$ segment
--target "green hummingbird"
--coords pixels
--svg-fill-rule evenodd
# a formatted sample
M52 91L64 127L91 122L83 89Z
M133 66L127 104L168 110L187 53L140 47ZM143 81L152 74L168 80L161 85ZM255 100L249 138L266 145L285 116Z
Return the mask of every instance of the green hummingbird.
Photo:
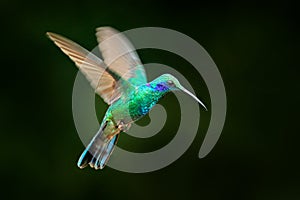
M129 40L121 33L110 27L101 27L96 29L96 35L100 51L103 57L103 60L84 48L72 41L58 34L47 32L47 36L74 62L79 69L86 77L95 91L109 106L98 131L92 139L80 157L77 164L79 168L83 168L88 165L95 169L103 169L109 159L118 140L120 132L127 132L132 124L147 114L156 103L164 96L171 91L181 90L192 97L198 102L207 110L204 104L194 95L182 86L176 78L169 74L164 74L150 82L147 81L145 70L137 54Z

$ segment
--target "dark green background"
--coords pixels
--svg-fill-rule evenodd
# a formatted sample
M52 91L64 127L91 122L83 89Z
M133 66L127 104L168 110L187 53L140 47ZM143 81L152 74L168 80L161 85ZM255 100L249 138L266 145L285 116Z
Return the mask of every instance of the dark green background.
M220 3L202 1L197 5L187 1L174 2L150 1L42 1L22 2L5 0L0 2L1 32L1 116L1 139L0 143L1 169L1 198L6 199L150 199L283 199L300 199L299 148L298 108L299 98L299 63L296 59L299 53L299 41L296 20L296 5L288 1L256 3L248 2L226 2ZM182 157L166 168L146 174L133 174L116 171L108 167L101 171L89 169L79 170L76 165L78 157L84 148L78 136L73 122L71 105L72 89L77 70L73 63L45 37L45 31L53 31L69 37L89 49L95 48L96 42L94 32L96 27L110 25L122 31L138 27L151 26L170 28L188 35L200 43L211 55L218 67L223 78L228 98L228 109L226 123L220 139L211 153L202 160L197 156L209 122L210 113L201 112L203 119L200 124L201 129L192 145ZM164 146L173 137L178 125L178 110L169 108L178 105L174 96L170 95L161 101L173 117L169 119L164 130L151 140L135 140L122 135L120 145L136 151L146 151ZM139 55L144 62L154 62L167 64L177 69L190 80L198 96L209 104L209 95L204 83L199 74L195 74L192 68L186 69L187 62L175 55L157 50L141 50ZM105 104L99 99L99 119L106 108ZM147 119L141 122L147 124Z

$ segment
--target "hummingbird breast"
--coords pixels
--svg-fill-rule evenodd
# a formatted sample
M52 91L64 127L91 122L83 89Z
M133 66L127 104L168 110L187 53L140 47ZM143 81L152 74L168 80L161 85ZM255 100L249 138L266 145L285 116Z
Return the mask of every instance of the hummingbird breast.
M132 91L129 95L120 99L111 106L111 110L112 116L116 122L122 120L125 124L134 122L146 115L151 109L165 93L161 92L162 91L154 90L156 89L149 86L145 85L144 86L140 86L136 91Z
M146 85L139 87L137 91L136 91L132 94L128 105L131 118L135 121L147 114L158 101L163 95L164 94L147 85Z

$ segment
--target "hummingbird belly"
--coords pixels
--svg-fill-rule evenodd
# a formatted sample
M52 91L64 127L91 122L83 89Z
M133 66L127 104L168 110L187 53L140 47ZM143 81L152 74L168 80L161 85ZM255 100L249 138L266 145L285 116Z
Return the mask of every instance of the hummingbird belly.
M143 86L145 87L139 87L139 89L135 91L133 91L125 97L119 99L111 105L108 112L111 112L112 118L117 122L121 122L124 124L130 124L138 120L147 114L151 109L157 102L161 96L160 94L156 92L148 86Z
M137 101L139 102L133 101L124 102L121 100L116 102L110 107L111 108L107 111L111 113L111 116L115 122L121 122L124 124L129 124L136 121L141 118L149 112L152 106L149 103L145 102Z

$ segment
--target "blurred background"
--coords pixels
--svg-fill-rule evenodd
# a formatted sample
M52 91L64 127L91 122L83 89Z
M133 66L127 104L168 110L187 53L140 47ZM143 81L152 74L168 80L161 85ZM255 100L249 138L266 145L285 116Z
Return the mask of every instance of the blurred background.
M28 1L0 1L1 31L1 113L0 117L1 195L4 199L121 199L272 199L300 199L299 147L298 108L300 87L298 74L299 34L296 19L296 4L289 1L251 2L223 2L203 1L195 3L184 1L112 1ZM65 35L88 49L96 47L95 28L100 26L111 26L121 31L139 27L155 26L177 30L193 38L203 46L215 61L223 78L227 93L228 107L226 122L221 137L212 152L202 160L197 156L209 123L210 113L201 111L202 118L196 139L182 157L167 167L151 173L139 174L124 173L107 167L100 172L89 168L81 170L75 164L84 147L76 132L72 116L72 89L77 70L73 63L45 36L46 31L51 31ZM171 141L178 127L178 110L174 109L178 104L174 95L170 94L168 98L164 98L161 102L172 116L159 134L146 140L135 139L124 134L120 139L120 146L138 152L144 152L157 149ZM210 102L208 91L200 75L190 67L181 67L190 65L185 60L173 54L151 49L138 51L142 61L161 63L174 67L189 79L197 95L205 102ZM107 107L100 98L96 97L99 121ZM150 121L146 118L139 123L146 124Z

